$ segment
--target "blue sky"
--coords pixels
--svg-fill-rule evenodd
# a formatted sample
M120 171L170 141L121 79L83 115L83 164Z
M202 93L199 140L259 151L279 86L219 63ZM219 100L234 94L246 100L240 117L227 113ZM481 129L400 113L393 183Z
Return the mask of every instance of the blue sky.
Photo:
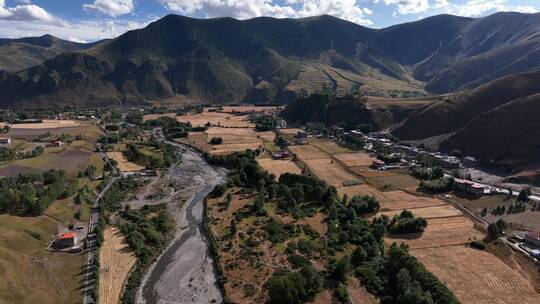
M117 36L128 30L142 27L164 15L172 13L201 18L228 16L243 19L260 16L287 17L294 18L328 14L373 28L380 28L403 22L413 21L430 16L443 13L472 17L480 17L499 11L515 11L529 13L540 11L540 0L0 0L0 37L19 37L49 34L65 39L88 42Z

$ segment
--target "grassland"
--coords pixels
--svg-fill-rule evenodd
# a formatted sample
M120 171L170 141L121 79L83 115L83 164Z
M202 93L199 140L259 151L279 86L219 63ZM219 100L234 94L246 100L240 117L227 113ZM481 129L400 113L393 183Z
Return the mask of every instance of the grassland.
M46 304L67 303L82 303L82 266L86 257L82 254L52 253L46 250L47 246L57 233L59 222L47 215L35 217L24 217L2 214L0 218L0 278L0 303L42 303ZM55 202L50 208L57 207ZM67 208L65 212L71 212ZM64 217L70 217L67 213Z

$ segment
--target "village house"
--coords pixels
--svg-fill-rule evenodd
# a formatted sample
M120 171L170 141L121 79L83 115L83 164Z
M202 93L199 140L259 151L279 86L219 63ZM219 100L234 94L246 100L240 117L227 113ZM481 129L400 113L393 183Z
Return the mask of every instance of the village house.
M455 179L455 189L471 195L478 196L484 195L485 191L485 187L484 186L469 180L461 179Z
M64 248L69 248L74 247L78 244L78 240L77 235L75 232L69 232L61 235L56 239L54 243L54 247L59 249Z
M7 145L12 143L11 138L9 137L0 137L0 145Z
M279 151L273 154L273 159L277 160L282 159L283 159L289 156L289 153L286 151Z
M307 138L308 137L308 133L303 131L298 131L296 135L296 138L301 139Z
M526 232L524 240L527 242L532 244L536 246L540 246L540 233L534 232L535 231L531 231L527 233Z
M375 169L379 169L378 170L385 168L386 164L384 161L378 159L374 159L376 160L373 160L371 167Z

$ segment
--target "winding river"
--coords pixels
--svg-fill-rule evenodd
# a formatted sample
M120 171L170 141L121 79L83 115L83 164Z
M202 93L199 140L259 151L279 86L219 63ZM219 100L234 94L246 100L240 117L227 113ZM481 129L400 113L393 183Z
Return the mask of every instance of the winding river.
M182 162L168 170L180 189L174 189L180 194L167 203L176 220L177 226L176 236L170 245L152 266L146 275L137 295L137 303L145 304L196 303L222 303L222 296L217 283L214 261L210 255L209 242L205 234L203 224L204 199L216 185L224 182L226 175L224 170L210 166L200 154L192 148L167 141L182 150ZM186 199L185 203L181 204L181 199Z

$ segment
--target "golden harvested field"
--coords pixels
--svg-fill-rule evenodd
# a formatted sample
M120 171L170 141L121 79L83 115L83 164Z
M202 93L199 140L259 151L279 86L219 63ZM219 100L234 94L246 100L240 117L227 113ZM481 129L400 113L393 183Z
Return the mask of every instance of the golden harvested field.
M265 158L263 159L257 159L257 161L261 167L270 173L274 174L277 180L282 174L286 173L301 174L302 172L300 168L296 164L296 163L290 160L276 160L269 158Z
M483 234L474 228L474 224L470 219L463 216L457 216L459 217L435 218L427 219L428 225L422 234L404 234L391 236L387 238L387 241L391 242L395 241L399 243L406 243L411 248L415 249L422 248L441 247L466 244L474 240L480 240L484 238Z
M415 216L420 217L427 218L425 219L446 217L459 216L463 215L459 210L455 208L451 205L442 205L440 206L429 207L412 209L411 211L413 212ZM379 213L392 217L399 214L401 210L383 212Z
M283 129L279 129L279 132L283 134L286 134L295 135L299 132L303 132L305 130L298 128L281 128Z
M291 152L295 154L302 161L314 159L328 159L331 157L330 156L319 149L318 148L311 145L297 145L295 146L290 146L288 147Z
M123 287L128 277L129 273L136 262L136 258L133 252L125 241L125 239L118 229L107 227L104 232L104 241L100 249L99 256L100 265L99 298L101 304L118 304L122 295Z
M380 203L381 211L387 211L418 208L436 206L444 205L447 204L443 201L435 198L413 195L403 191L399 190L394 191L382 192L371 186L367 185L356 185L354 186L342 187L337 190L340 195L346 194L350 197L357 195L371 195L378 199Z
M205 132L210 136L232 135L242 136L250 136L256 133L255 132L254 130L250 128L236 128L214 127L210 127L212 128L208 128Z
M242 143L238 144L228 144L214 145L212 150L209 151L209 153L215 155L219 155L230 154L236 152L242 152L249 149L251 150L255 150L261 147L262 143Z
M199 114L176 116L176 119L181 122L190 122L193 127L200 127L205 126L208 122L213 126L231 127L238 128L250 128L255 126L249 121L247 116L239 116L227 113L215 112L203 112Z
M346 182L358 180L358 177L350 173L342 166L332 159L308 159L303 161L315 175L329 184L337 187L341 186Z
M32 123L16 124L12 124L12 130L23 129L45 129L66 128L76 127L80 126L80 123L76 121L72 120L44 120L40 123Z
M389 210L410 209L426 207L443 205L447 204L443 201L435 198L422 196L416 196L400 190L385 192L383 194L386 198L386 200L381 202L381 210Z
M179 142L185 143L212 154L218 155L227 154L244 151L248 149L254 150L260 148L264 142L272 142L275 135L273 132L257 132L251 128L234 128L212 127L203 132L190 132L187 138L178 139ZM214 137L222 137L223 143L219 145L212 145L208 142Z
M140 171L145 169L145 167L128 161L127 160L122 153L123 152L108 152L106 153L108 157L114 160L118 163L118 167L121 171L126 172Z
M488 252L460 246L453 246L441 248L427 248L410 251L416 257L425 265L427 269L435 275L453 291L460 303L467 304L505 304L509 303L532 304L540 303L540 295L536 293L530 283L516 271Z
M357 152L353 153L349 153L335 154L333 156L338 160L344 165L348 167L370 166L372 163L376 158L368 153L364 152Z

